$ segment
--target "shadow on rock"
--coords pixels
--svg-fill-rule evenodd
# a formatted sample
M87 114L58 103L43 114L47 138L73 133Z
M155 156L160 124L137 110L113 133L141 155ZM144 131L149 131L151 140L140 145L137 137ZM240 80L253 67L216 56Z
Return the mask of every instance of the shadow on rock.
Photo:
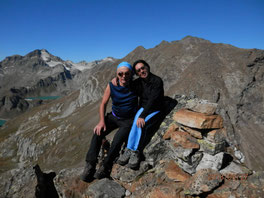
M165 96L164 99L164 104L161 113L155 118L154 116L154 119L156 119L154 123L156 123L148 129L148 136L147 134L145 141L144 139L144 143L140 143L142 146L141 150L143 150L150 141L153 136L157 131L160 127L161 124L165 118L175 107L178 103L177 100L171 98L167 96ZM144 156L141 157L144 159Z

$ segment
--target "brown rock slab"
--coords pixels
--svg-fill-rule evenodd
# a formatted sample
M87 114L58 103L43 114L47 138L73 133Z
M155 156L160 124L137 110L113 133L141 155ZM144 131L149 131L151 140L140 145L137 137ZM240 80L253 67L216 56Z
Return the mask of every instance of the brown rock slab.
M211 131L207 133L206 138L208 140L212 142L217 143L225 141L227 136L226 133L226 129L224 128L220 129L216 129Z
M191 176L182 170L175 162L171 160L167 165L165 168L165 173L169 179L176 181L182 182L185 181L191 177Z
M197 140L186 132L177 131L171 134L171 140L174 141L174 145L175 147L180 146L184 147L182 148L193 149L199 149L200 147L198 143L197 144Z
M183 194L183 190L181 186L178 186L174 184L162 184L164 185L160 185L154 188L153 189L147 196L147 198L184 198L188 198L192 196L187 196Z
M175 113L174 112L173 118L175 121L179 123L192 128L205 129L214 129L223 128L223 120L221 116L219 115L207 115L202 113L194 112L186 109L182 109Z
M180 127L181 132L182 131L186 131L187 132L194 137L198 139L202 139L202 133L201 132L194 129L187 127L184 126Z
M171 123L163 136L163 139L166 140L170 139L171 138L171 134L177 130L179 127L175 124L177 123L172 123L172 125Z

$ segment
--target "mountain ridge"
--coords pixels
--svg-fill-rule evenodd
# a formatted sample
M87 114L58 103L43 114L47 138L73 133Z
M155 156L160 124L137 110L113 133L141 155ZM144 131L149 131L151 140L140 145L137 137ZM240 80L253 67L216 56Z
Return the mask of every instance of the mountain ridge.
M241 150L245 157L245 164L254 171L263 170L263 137L260 132L264 129L263 105L264 95L263 79L264 73L264 51L256 49L243 49L225 44L217 44L193 38L187 37L184 42L178 41L168 43L164 42L148 50L141 46L136 48L124 58L99 64L89 70L77 74L80 81L79 87L73 92L68 93L59 99L32 109L4 125L0 130L0 138L2 147L0 157L0 161L5 164L4 174L9 174L13 169L29 171L30 164L39 163L41 167L58 171L62 168L73 167L79 170L82 165L89 143L93 127L98 120L98 107L103 91L110 80L115 76L116 66L122 61L134 62L139 59L144 59L150 64L151 72L160 76L163 80L166 95L178 100L177 95L196 97L217 103L219 107L217 113L223 117L227 133L227 142L231 148ZM17 145L15 134L19 132L20 143ZM4 149L8 144L10 149ZM43 141L38 138L43 136ZM28 145L23 148L23 144Z

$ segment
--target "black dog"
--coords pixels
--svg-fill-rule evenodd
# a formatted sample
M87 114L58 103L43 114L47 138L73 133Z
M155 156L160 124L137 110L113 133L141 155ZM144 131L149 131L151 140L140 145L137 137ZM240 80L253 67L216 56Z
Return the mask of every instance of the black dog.
M56 175L56 173L55 172L45 173L42 172L38 164L32 168L34 169L37 177L37 185L35 188L35 197L38 198L59 198L58 194L54 185L53 179Z

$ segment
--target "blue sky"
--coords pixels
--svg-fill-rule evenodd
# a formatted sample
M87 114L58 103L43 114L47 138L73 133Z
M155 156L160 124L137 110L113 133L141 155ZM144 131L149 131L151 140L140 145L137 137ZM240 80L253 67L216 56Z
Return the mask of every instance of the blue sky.
M15 54L24 55L36 49L46 49L52 54L60 57L65 60L70 60L77 62L82 60L91 61L100 59L110 56L117 58L122 58L138 46L141 45L147 48L151 48L157 45L163 40L170 41L179 40L188 35L194 36L206 39L216 43L227 43L242 48L253 48L264 49L264 0L145 0L0 0L0 60Z

